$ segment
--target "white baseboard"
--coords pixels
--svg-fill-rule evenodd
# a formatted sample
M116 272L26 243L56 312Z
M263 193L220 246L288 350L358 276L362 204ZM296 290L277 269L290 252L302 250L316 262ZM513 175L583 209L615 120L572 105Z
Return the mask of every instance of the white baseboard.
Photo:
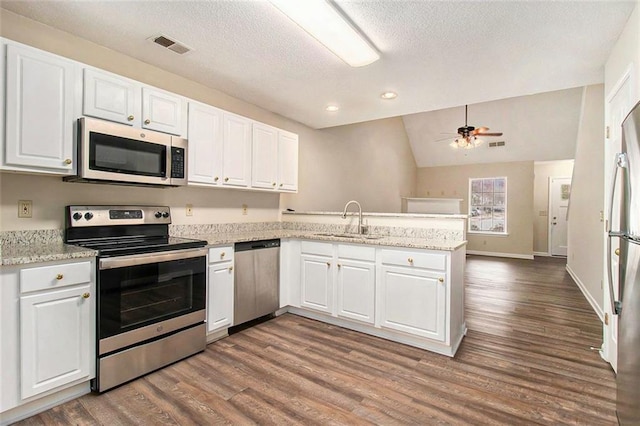
M534 250L533 254L534 256L547 257L552 257L552 255L547 252L535 252Z
M483 251L467 250L466 254L486 256L511 258L522 259L533 260L534 258L533 254L530 255L526 254L509 253L487 252Z
M601 321L604 322L604 314L602 310L598 305L596 301L593 297L587 290L584 284L572 270L567 263L566 269L569 274L572 278L583 294Z

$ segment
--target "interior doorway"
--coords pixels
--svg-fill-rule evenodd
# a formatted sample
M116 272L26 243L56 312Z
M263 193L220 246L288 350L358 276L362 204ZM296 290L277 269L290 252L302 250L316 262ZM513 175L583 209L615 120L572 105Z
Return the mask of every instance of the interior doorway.
M571 187L571 177L549 177L549 225L548 229L549 253L553 256L567 256L567 240L568 222L567 218Z

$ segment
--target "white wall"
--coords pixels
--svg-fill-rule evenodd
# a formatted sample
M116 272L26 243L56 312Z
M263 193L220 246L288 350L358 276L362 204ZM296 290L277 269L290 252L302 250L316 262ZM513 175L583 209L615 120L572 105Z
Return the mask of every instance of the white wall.
M497 255L505 255L513 257L532 258L533 252L533 191L534 165L533 161L515 162L419 168L418 172L416 193L418 197L463 198L463 213L468 213L469 183L470 178L498 177L507 176L507 236L484 234L467 234L467 252L479 252Z
M401 212L401 197L409 197L414 194L416 178L416 166L403 124L399 117L337 127L316 131L316 137L305 139L304 149L300 152L299 184L301 189L298 194L287 194L282 197L282 207L298 210L310 210L341 211L349 200L359 200L364 212Z
M604 128L604 85L587 86L584 93L583 110L577 141L569 211L567 268L592 304L597 313L602 317L603 289L602 285L604 228L602 217L602 201L604 197L604 146L603 142Z
M548 240L549 220L548 216L549 200L549 178L554 177L571 177L573 170L574 160L564 160L562 161L543 161L534 163L534 188L533 237L534 253L549 254L548 245Z
M605 65L605 76L604 89L605 99L608 99L612 91L627 71L631 70L632 77L634 81L633 88L633 98L636 102L640 100L640 0L636 0L636 6L621 34L610 54Z

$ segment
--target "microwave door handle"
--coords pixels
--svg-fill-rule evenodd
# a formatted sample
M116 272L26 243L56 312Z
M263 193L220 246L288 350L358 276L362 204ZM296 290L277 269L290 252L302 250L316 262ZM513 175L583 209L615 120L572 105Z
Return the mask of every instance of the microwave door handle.
M618 173L619 169L626 167L626 155L623 153L618 153L615 158L615 162L611 182L608 214L607 225L607 243L606 258L610 305L612 313L616 315L619 314L620 302L615 300L615 296L613 282L613 275L611 258L612 238L617 237L617 238L624 237L624 233L611 230L613 215L613 209L615 198L615 193ZM618 291L620 287L620 283L618 283Z

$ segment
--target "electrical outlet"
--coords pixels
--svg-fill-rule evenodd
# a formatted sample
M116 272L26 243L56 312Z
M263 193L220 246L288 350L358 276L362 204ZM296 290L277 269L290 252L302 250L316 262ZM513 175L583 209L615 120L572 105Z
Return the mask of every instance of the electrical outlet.
M247 215L248 213L248 205L246 204L242 204L242 215Z
M186 204L186 216L193 216L193 205L191 204Z
M21 218L32 218L32 208L33 208L31 200L19 200L18 203L18 217Z

